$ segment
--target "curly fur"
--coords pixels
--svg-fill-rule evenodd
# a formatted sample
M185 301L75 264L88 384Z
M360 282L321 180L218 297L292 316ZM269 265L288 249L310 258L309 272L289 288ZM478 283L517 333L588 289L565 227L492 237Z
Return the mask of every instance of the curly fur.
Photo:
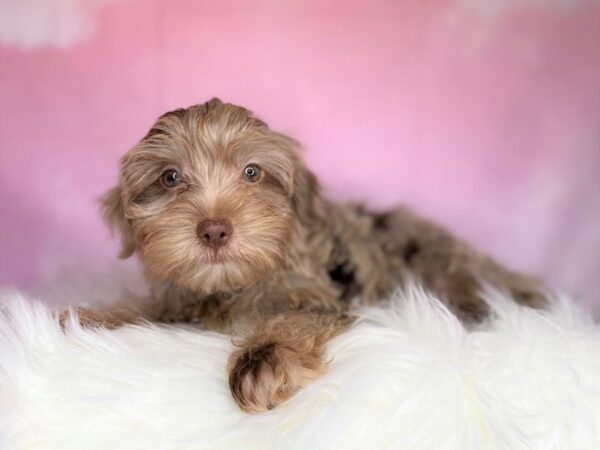
M274 131L244 108L214 99L204 104L170 112L160 117L140 143L122 158L119 183L103 200L105 217L123 238L122 258L136 253L142 262L153 290L154 307L126 315L107 312L100 321L113 325L142 318L165 322L199 321L207 328L245 336L230 362L230 386L236 402L247 411L261 411L279 404L324 370L323 344L342 330L353 298L369 303L385 297L410 274L441 298L464 321L477 321L486 316L488 308L479 295L481 280L508 291L519 303L540 307L544 302L543 288L536 280L507 270L437 226L418 218L405 209L374 213L360 206L335 204L322 196L316 178L302 162L296 141ZM218 250L201 245L195 231L199 221L228 220L234 232L226 245ZM180 172L182 183L171 189L160 183L161 174L170 169ZM263 175L257 183L248 183L240 174L249 163L259 167Z

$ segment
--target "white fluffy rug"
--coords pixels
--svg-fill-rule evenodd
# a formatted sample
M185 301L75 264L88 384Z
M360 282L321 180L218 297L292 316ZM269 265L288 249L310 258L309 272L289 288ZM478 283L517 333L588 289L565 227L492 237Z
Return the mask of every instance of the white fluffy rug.
M600 449L600 328L566 299L559 299L552 313L537 312L511 305L499 293L490 293L498 317L478 330L467 332L440 304L416 288L394 296L388 309L363 309L361 321L350 332L335 339L329 346L330 371L286 404L264 414L250 415L240 412L230 397L224 365L232 346L225 336L179 327L131 326L113 332L76 329L65 335L58 328L46 307L17 294L3 295L0 319L0 449L341 449Z

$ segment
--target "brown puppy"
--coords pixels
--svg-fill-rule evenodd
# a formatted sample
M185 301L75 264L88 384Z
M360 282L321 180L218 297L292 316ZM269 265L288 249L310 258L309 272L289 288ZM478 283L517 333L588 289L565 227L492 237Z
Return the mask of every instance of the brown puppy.
M410 274L448 303L462 320L480 320L488 311L479 296L479 279L509 291L519 303L535 306L543 305L543 287L533 279L508 271L438 227L416 217L404 209L376 214L360 207L339 205L322 198L315 176L303 165L295 141L270 129L244 108L214 99L204 104L170 112L160 117L140 143L122 158L119 183L103 200L106 218L123 239L122 258L138 254L153 290L154 306L135 313L128 312L82 313L82 319L112 327L141 318L166 322L192 321L202 323L205 327L238 335L239 350L230 357L229 380L234 399L246 411L271 409L325 370L323 354L326 343L349 323L345 313L353 297L369 303L384 298Z

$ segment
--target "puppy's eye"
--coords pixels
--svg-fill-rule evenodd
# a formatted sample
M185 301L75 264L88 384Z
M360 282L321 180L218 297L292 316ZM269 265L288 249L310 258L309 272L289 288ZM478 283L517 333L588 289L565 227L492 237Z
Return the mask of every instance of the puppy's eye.
M255 165L252 164L245 167L243 173L243 178L250 182L255 182L259 180L261 172L259 167Z
M161 177L161 181L164 186L168 188L170 188L178 186L181 182L181 178L179 174L176 170L170 169L163 173Z

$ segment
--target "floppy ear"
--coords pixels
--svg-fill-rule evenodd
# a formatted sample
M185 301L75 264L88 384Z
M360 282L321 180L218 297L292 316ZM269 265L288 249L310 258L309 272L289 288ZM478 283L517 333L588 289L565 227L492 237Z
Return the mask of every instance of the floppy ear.
M293 185L292 202L294 210L299 220L306 225L316 225L323 221L327 215L325 210L325 206L320 194L320 188L316 176L306 167L302 161L298 161L295 165L293 178Z
M123 203L121 186L117 186L106 193L101 199L102 210L104 218L113 232L117 231L121 235L122 247L119 257L124 259L132 255L136 248L131 232L130 220L126 218Z

